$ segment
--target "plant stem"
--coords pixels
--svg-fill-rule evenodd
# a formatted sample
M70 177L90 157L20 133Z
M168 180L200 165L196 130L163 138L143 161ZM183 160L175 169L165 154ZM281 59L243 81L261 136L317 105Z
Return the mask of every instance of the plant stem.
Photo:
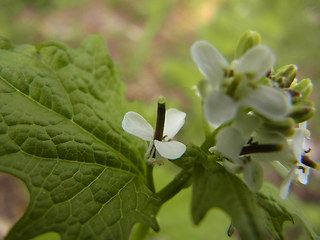
M188 187L190 185L191 173L191 172L183 170L171 181L171 182L157 193L157 194L160 199L160 206L170 199L178 193L184 188Z
M207 136L205 140L200 147L203 151L207 151L212 147L216 145L216 136L221 129L231 124L231 122L227 122L222 124L213 131Z
M154 169L153 165L147 163L147 173L146 171L147 185L148 187L154 194L155 192L154 180L153 175L153 167Z

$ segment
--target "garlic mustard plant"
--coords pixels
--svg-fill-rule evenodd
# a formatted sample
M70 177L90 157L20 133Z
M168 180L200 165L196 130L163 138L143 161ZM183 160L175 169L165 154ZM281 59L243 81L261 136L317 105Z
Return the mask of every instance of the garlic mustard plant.
M311 79L297 79L298 66L291 64L275 68L275 55L267 46L260 44L261 39L258 33L249 30L240 39L235 52L235 58L229 63L216 47L205 41L196 41L191 48L192 58L205 77L197 86L201 104L189 108L193 121L189 133L198 134L197 140L204 140L198 145L194 143L192 137L187 145L175 140L176 135L185 123L186 113L173 108L167 110L164 96L158 98L156 123L154 128L139 113L132 111L125 113L122 109L128 109L123 83L119 77L101 36L91 35L76 50L62 43L48 42L33 46L14 46L6 39L0 36L0 171L14 175L24 181L30 192L30 203L26 212L7 235L6 240L33 239L44 233L56 233L61 239L130 240L151 239L150 230L159 231L160 227L156 217L160 210L167 211L162 206L186 188L192 187L190 198L191 217L194 225L211 218L204 218L211 208L218 208L226 213L231 222L230 227L226 223L225 229L229 237L235 230L241 239L252 240L285 239L282 226L286 222L302 222L311 240L320 239L299 212L299 206L293 209L288 198L291 184L306 184L314 179L309 177L320 166L310 158L307 143L311 134L306 125L315 112L314 104L310 97L313 87ZM268 164L284 179L279 187L270 183L265 185L264 168ZM154 170L174 166L174 177L158 174L154 178ZM177 198L177 203L187 203L189 199ZM170 160L166 166L159 166L165 158ZM165 181L157 182L161 176L165 176ZM201 122L205 133L198 129ZM146 142L146 150L140 138ZM302 221L294 221L298 217Z

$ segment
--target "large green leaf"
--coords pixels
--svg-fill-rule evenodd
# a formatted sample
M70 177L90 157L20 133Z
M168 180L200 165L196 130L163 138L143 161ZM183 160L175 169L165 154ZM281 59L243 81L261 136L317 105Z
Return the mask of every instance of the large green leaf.
M6 239L28 239L45 232L58 232L63 239L128 239L132 226L137 222L142 222L158 229L155 219L146 210L148 203L156 198L145 185L145 167L142 153L132 139L121 129L121 121L126 107L123 86L117 75L105 45L105 41L100 36L92 35L85 39L77 51L61 43L51 42L43 43L35 47L31 46L13 47L5 38L0 41L0 111L0 170L17 176L25 182L30 192L30 205L22 218L14 227Z

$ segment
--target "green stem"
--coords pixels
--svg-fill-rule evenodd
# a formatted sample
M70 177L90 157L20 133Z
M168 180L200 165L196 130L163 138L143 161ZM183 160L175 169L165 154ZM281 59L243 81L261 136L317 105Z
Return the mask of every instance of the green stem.
M153 176L153 167L154 169L153 165L147 163L147 175L146 173L147 181L147 185L150 190L154 193L155 193L154 179Z
M205 140L200 147L203 151L207 151L212 147L216 145L216 136L221 129L231 124L231 122L227 122L222 124L213 131L207 136Z
M192 173L184 170L182 170L171 182L157 193L158 197L161 199L159 204L160 206L177 194L184 188L188 187L190 184L191 174Z

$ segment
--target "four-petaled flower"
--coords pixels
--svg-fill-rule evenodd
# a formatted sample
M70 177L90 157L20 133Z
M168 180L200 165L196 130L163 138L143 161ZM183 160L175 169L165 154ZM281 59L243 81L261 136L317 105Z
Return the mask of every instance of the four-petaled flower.
M165 120L162 141L156 140L154 138L154 131L151 125L139 114L133 111L128 112L126 113L122 122L122 128L129 133L138 137L146 141L150 142L149 146L145 155L145 160L152 163L152 159L156 158L158 152L162 157L173 160L178 158L182 156L186 149L186 147L183 143L176 141L172 140L173 138L181 128L185 121L186 114L183 112L173 108L167 110L165 114Z
M212 45L208 42L204 41L196 41L191 48L191 54L195 63L206 78L207 82L204 89L200 89L200 93L204 99L204 113L208 121L214 125L219 125L233 119L241 107L245 108L249 107L264 116L272 120L282 120L289 112L291 104L289 95L280 89L257 82L262 78L271 70L275 61L274 55L270 49L263 45L257 45L248 50L241 58L233 61L230 65L221 53ZM231 83L228 74L232 77Z

